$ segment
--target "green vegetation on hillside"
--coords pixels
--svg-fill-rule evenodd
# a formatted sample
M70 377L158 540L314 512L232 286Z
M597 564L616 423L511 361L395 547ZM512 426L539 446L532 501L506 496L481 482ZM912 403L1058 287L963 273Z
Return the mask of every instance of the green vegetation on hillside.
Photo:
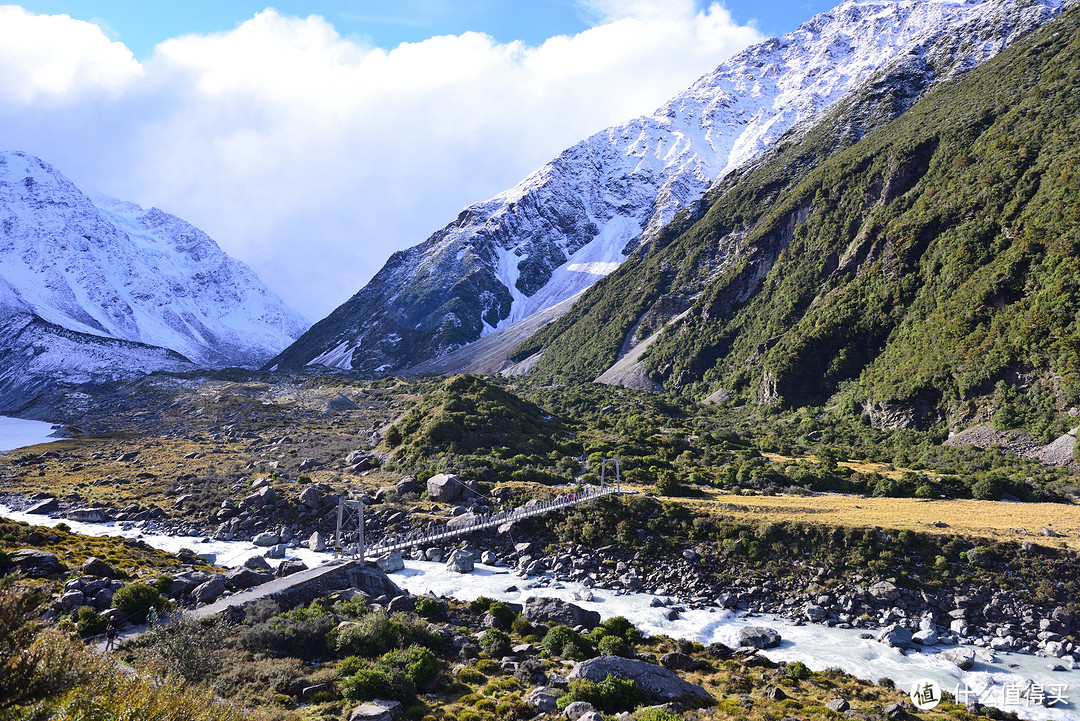
M670 388L699 397L723 387L732 399L793 407L819 405L841 390L840 398L865 407L876 426L927 427L992 419L999 428L1025 427L1044 443L1070 427L1065 411L1080 403L1080 175L1075 170L1080 159L1080 11L1072 10L988 63L935 89L899 118L820 163L822 128L778 151L712 195L708 212L687 231L677 228L589 291L571 312L521 349L519 356L544 347L535 379L591 381L613 362L624 339L638 321L641 337L688 307L687 316L668 326L646 354L650 374Z

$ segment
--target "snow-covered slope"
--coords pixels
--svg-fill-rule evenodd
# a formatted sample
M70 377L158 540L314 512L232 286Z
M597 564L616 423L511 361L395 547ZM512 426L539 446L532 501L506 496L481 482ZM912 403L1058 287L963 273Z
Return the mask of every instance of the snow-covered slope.
M202 366L258 365L298 337L307 327L305 320L265 287L248 267L228 257L204 232L170 214L106 198L94 202L48 163L25 153L1 152L0 157L0 310L4 319L27 314L72 332L169 349ZM82 361L71 358L73 368Z
M617 267L635 249L728 172L748 162L792 128L805 123L891 66L920 93L933 83L984 61L1061 11L1062 0L850 0L804 24L793 33L751 47L707 75L651 115L607 129L570 148L509 191L472 206L422 244L394 254L371 282L267 366L293 369L312 363L377 372L396 371L441 355L575 295Z

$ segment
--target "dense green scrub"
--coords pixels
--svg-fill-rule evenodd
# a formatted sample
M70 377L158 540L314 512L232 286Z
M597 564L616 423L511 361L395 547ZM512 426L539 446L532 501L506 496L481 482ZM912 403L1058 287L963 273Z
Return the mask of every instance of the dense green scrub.
M863 407L881 427L929 427L991 419L1002 428L1025 426L1044 442L1069 427L1064 411L1080 402L1080 253L1080 176L1077 172L1080 93L1080 12L1073 10L987 63L954 80L944 81L901 116L849 147L827 156L820 144L831 137L825 126L784 147L713 194L701 220L680 219L658 240L588 292L570 313L519 350L519 357L544 349L534 372L536 380L592 380L613 362L629 332L644 336L685 310L687 315L667 325L645 358L652 378L698 398L723 387L731 398L793 407L819 405L837 393ZM821 124L843 122L842 109Z

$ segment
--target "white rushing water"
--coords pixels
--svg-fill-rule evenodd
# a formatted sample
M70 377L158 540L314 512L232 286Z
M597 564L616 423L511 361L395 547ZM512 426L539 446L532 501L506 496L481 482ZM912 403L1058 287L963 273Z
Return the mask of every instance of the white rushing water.
M0 452L5 452L28 446L60 440L55 434L64 432L63 426L55 425L45 422L0 416Z
M532 596L554 596L600 613L602 617L624 616L647 634L660 634L707 643L718 642L735 647L738 630L747 626L768 626L779 632L783 640L780 646L762 653L775 661L801 661L814 670L836 667L866 680L890 679L905 691L918 681L932 680L949 692L969 690L970 697L1033 720L1080 721L1080 697L1071 700L1072 693L1080 694L1080 671L1051 672L1046 666L1054 659L1011 653L992 654L981 649L974 668L966 672L934 654L947 646L905 653L871 639L859 638L863 630L831 628L813 624L797 625L783 618L768 616L747 617L732 611L715 608L683 611L675 621L666 620L667 609L650 606L654 597L647 594L616 595L613 591L592 588L593 601L574 600L574 593L586 590L581 584L541 578L523 579L507 569L477 564L473 573L461 574L448 570L444 564L409 560L404 570L391 574L392 580L401 588L417 595L429 592L466 601L482 596L517 604ZM217 565L234 566L266 550L248 542L231 542L143 533L138 526L114 523L94 524L16 512L0 504L0 516L49 527L64 521L74 531L90 535L110 535L141 539L151 546L173 552L187 546L198 554L214 553ZM1005 703L1006 694L1015 694L1033 682L1049 699L1054 692L1065 699L1051 708L1019 702ZM310 567L331 559L331 554L290 548L287 557L303 559Z

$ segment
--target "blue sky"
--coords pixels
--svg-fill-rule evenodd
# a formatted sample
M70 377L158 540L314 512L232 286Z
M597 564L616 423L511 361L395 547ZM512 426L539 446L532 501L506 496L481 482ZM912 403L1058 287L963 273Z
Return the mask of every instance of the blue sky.
M227 31L269 6L284 14L302 16L317 14L327 19L342 35L388 49L402 42L418 42L436 35L457 35L470 30L483 32L504 43L519 39L535 46L555 35L580 33L595 20L595 13L571 0L338 0L257 2L248 0L185 0L181 2L134 2L130 0L41 0L19 4L37 13L63 13L99 24L131 49L138 59L146 58L158 42L182 34ZM814 14L831 8L835 2L798 0L763 3L759 0L728 0L721 3L739 25L751 24L767 36L786 34ZM699 9L709 4L696 0Z
M788 32L825 6L731 0L729 6L686 0L391 0L249 2L242 0L164 2L28 0L20 5L0 5L0 136L3 149L27 151L52 164L82 188L171 212L205 230L226 252L250 265L271 288L313 321L319 319L362 287L394 251L421 243L465 208L512 187L566 148L592 134L652 111L736 53L770 35Z

